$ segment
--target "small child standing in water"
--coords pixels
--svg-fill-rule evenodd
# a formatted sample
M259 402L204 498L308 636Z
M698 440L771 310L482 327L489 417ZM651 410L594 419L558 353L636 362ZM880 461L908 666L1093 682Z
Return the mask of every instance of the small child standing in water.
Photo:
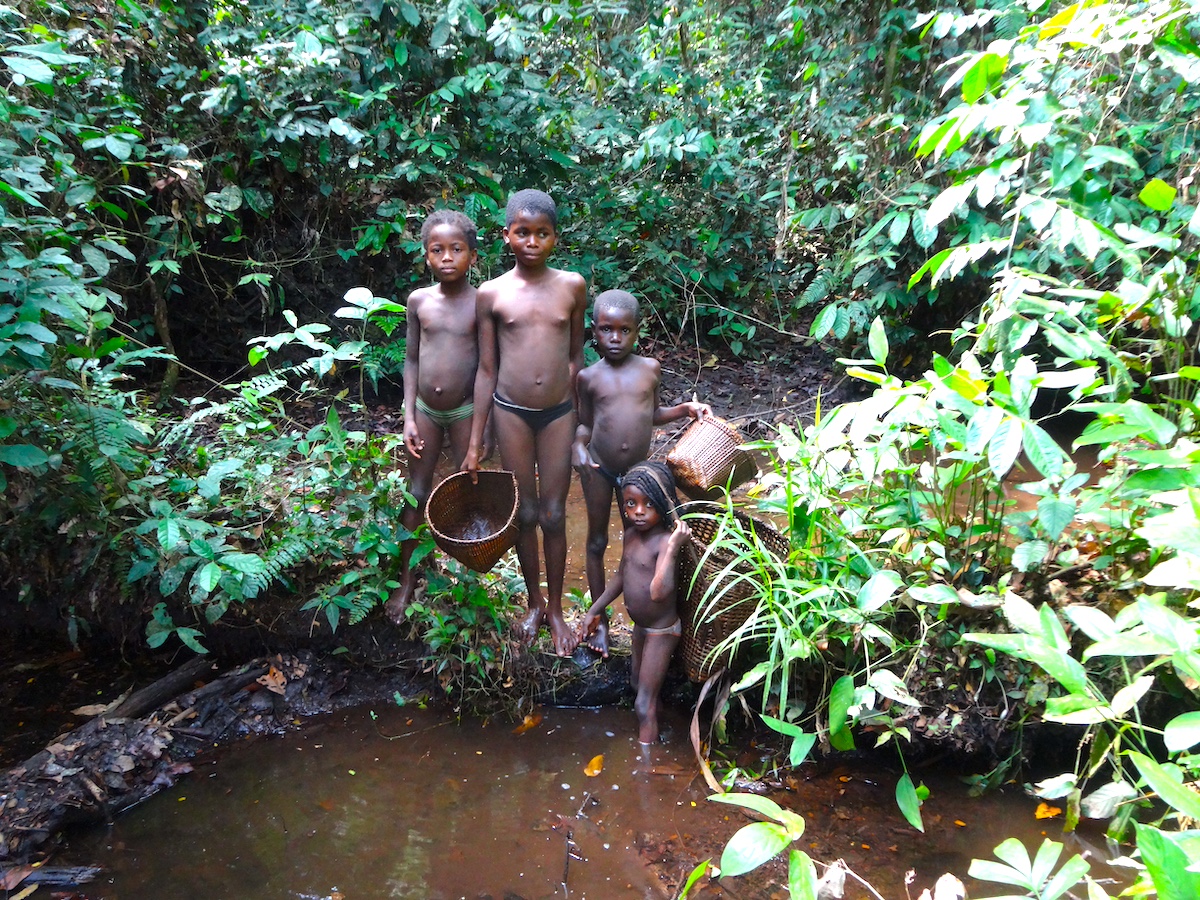
M404 366L404 439L409 458L409 489L417 503L406 507L400 523L410 532L419 526L446 434L456 466L466 457L473 424L473 395L479 356L476 319L476 290L467 277L477 258L477 229L473 222L461 212L443 209L430 213L421 230L426 264L436 284L413 291L407 299L406 352ZM385 605L385 614L393 623L401 623L414 593L416 575L410 563L416 540L407 540L401 544L402 580Z
M601 293L593 304L593 336L601 359L580 373L577 390L579 423L573 447L573 463L580 474L587 516L587 532L585 566L590 597L596 601L604 592L606 574L604 561L613 493L619 493L618 480L632 466L648 458L654 426L690 417L696 419L712 414L710 406L692 401L668 407L659 405L660 365L655 359L633 354L640 322L640 311L637 299L627 291L611 290ZM592 649L608 656L608 622L604 612L587 642Z
M575 383L582 366L586 288L582 275L549 267L548 260L558 241L556 205L548 194L534 189L514 192L507 205L503 238L515 257L513 269L479 286L476 307L479 341L479 375L475 383L475 421L463 470L476 473L486 418L490 413L503 464L515 473L519 494L517 554L530 608L520 625L521 641L532 645L543 623L548 625L555 654L569 656L578 644L575 633L566 623L561 607L567 548L565 510L571 472L571 447L576 425L574 405ZM537 530L541 529L546 570L546 594L542 593Z
M689 527L678 518L674 479L666 465L659 462L646 462L633 466L620 480L621 507L625 525L622 554L618 571L585 615L580 631L584 639L600 626L605 609L622 593L629 617L634 622L631 679L636 690L635 710L638 721L638 736L643 758L648 758L650 745L659 740L660 694L670 660L683 631L677 604L677 560L690 535Z

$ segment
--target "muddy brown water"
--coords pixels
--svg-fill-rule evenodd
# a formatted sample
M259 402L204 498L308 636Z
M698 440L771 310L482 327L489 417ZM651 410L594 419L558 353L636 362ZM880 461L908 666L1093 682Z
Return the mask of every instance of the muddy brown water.
M56 864L101 864L106 872L86 888L86 897L111 900L243 898L539 898L666 898L697 862L718 856L726 840L749 819L735 809L710 802L684 736L687 723L672 717L673 738L656 749L650 774L638 757L632 711L616 709L545 709L540 724L525 731L391 704L349 710L309 721L291 735L245 741L107 827L74 836ZM972 857L990 857L992 846L1015 834L1031 848L1056 832L1053 822L1035 819L1035 803L1015 789L968 799L965 785L935 772L918 774L934 791L924 808L925 836L903 822L892 799L897 773L841 768L804 775L774 798L806 817L807 830L799 846L820 861L841 858L888 899L904 897L904 872L916 870L914 896L946 870L964 877ZM779 896L787 876L778 862L752 877L702 885L699 898ZM851 880L844 895L851 900L870 895ZM604 757L599 775L584 772L598 754Z

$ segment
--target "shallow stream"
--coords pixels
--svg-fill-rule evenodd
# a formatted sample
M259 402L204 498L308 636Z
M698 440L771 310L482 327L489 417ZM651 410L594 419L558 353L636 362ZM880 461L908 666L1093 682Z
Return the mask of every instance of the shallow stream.
M637 755L632 711L615 709L543 709L540 724L516 734L511 726L454 720L442 714L389 704L388 708L358 708L311 721L287 736L245 741L105 828L75 836L56 864L101 864L106 873L86 891L87 898L205 900L216 898L497 898L666 898L697 862L718 855L728 837L749 820L734 808L710 803L685 738L685 722L672 719L674 738L656 750L649 773ZM892 798L897 773L839 768L802 777L773 797L805 816L808 828L800 846L818 860L842 858L889 900L904 898L904 871L916 869L914 896L946 870L964 877L973 856L990 857L992 846L1015 834L1034 849L1046 834L1055 838L1055 822L1035 819L1035 804L1015 789L977 800L967 798L965 785L935 772L913 773L934 790L924 810L927 833L922 836L902 821ZM777 897L787 876L777 864L769 878L731 880L730 891L708 884L694 897ZM869 897L868 890L850 881L846 898ZM602 771L590 777L584 769L602 754Z

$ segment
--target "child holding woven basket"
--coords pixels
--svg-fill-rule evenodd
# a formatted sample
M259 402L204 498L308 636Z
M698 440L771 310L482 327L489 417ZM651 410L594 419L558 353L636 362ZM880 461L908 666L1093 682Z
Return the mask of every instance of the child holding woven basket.
M677 560L690 535L689 527L680 520L673 476L666 464L651 461L634 465L620 479L621 508L625 526L619 569L585 615L581 628L581 639L585 639L599 628L607 608L622 593L633 627L631 679L636 690L635 710L638 721L638 738L643 759L648 761L650 746L659 739L660 695L670 660L683 631L678 609Z
M586 286L583 276L547 265L558 240L558 212L552 197L541 191L528 189L513 193L507 206L503 239L514 255L514 268L479 286L476 307L479 338L479 375L475 383L476 422L462 470L474 473L479 471L485 414L490 414L503 464L515 474L519 490L517 556L527 592L528 612L517 627L523 643L533 644L543 623L548 626L555 654L568 657L577 647L576 632L566 624L561 605L566 561L566 502L571 476L571 445L576 426L574 403L575 384L583 359ZM541 530L547 589L542 593L538 535Z
M632 465L644 461L649 455L654 426L687 418L698 419L712 415L709 405L691 401L671 406L659 405L660 363L652 358L633 354L640 322L640 308L635 296L623 290L609 290L598 295L593 306L593 337L601 359L580 372L577 388L579 422L573 448L573 463L580 475L587 516L585 569L591 599L596 600L604 593L606 574L604 560L613 495L619 495L618 480ZM602 614L588 641L588 647L608 657L608 618Z

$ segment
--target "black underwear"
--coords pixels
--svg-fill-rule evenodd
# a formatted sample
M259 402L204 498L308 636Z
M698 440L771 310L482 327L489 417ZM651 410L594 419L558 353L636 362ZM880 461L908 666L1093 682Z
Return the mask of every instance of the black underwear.
M552 407L539 409L531 408L515 404L503 398L499 394L494 392L493 399L495 405L507 411L518 415L531 429L536 434L545 427L573 410L573 404L571 400L567 399Z
M595 468L602 477L616 490L620 491L620 480L624 473L617 474L601 465L596 464Z

